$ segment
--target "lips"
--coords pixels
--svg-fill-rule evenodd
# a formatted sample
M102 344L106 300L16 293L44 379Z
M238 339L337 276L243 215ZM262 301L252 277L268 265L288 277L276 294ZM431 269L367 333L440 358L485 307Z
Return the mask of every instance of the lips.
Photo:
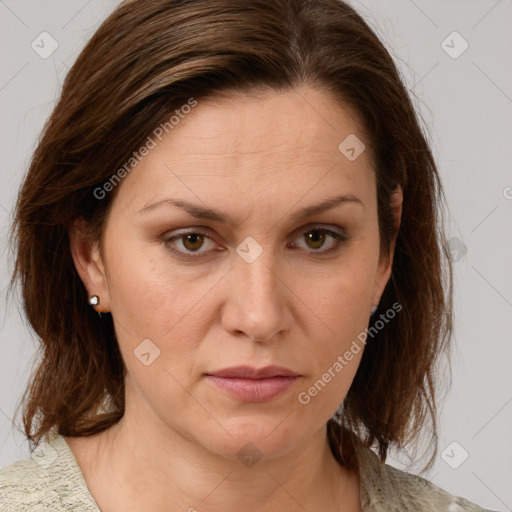
M212 376L228 378L258 379L276 377L297 377L300 375L288 368L277 366L269 366L259 369L247 366L240 366L236 367L233 367L206 374Z
M301 376L297 373L287 368L276 366L269 366L264 368L258 369L247 366L240 366L225 369L207 374L206 379L216 387L229 395L238 399L244 402L263 402L268 401L287 391Z

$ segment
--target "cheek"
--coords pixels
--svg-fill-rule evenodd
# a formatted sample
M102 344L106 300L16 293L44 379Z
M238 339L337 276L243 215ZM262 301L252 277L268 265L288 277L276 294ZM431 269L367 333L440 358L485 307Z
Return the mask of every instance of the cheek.
M370 263L362 257L345 265L341 264L338 270L331 272L329 276L317 277L316 282L307 281L303 282L298 295L307 298L306 304L312 309L310 315L315 315L322 321L321 325L326 336L333 340L346 340L348 336L354 336L367 326L370 315L371 302L374 289L375 272Z
M323 285L314 287L309 283L305 284L301 293L308 298L308 306L312 309L308 314L310 319L308 339L314 340L314 351L311 355L314 369L311 378L301 390L305 393L297 399L306 406L311 414L320 414L322 410L335 411L346 395L359 366L365 346L365 331L369 324L371 299L373 290L374 278L372 263L362 257L355 259L328 278L317 279ZM312 329L313 324L321 330Z
M364 350L364 344L360 343L355 335L359 329L353 329L344 324L337 333L336 341L320 340L316 347L314 358L314 370L309 378L305 379L296 396L296 400L299 405L299 415L306 422L319 422L323 424L337 411L345 398L359 366Z
M159 248L152 251L145 249L134 250L120 244L116 247L120 258L112 258L113 263L109 278L109 287L112 314L115 319L115 327L124 361L135 382L142 378L145 386L152 386L151 379L160 378L171 386L173 381L167 370L182 383L188 382L190 370L195 364L194 356L201 342L207 335L209 327L215 322L211 291L219 277L213 273L199 276L197 272L179 270L176 265L171 264L164 254L158 254Z
M162 245L144 243L134 239L124 238L113 250L112 264L109 277L109 288L113 313L118 319L134 326L140 335L147 336L151 334L160 337L188 314L200 301L213 279L207 275L201 275L172 262Z

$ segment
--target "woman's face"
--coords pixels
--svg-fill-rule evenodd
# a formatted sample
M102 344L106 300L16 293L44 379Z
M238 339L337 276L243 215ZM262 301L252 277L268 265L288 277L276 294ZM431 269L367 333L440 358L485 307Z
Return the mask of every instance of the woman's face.
M128 372L126 384L127 414L162 434L171 430L211 452L233 457L250 441L264 458L286 453L320 431L345 398L364 351L355 349L353 344L368 325L371 306L379 300L390 274L390 266L380 259L375 175L363 134L345 109L319 90L305 87L297 91L271 92L259 97L236 96L215 101L200 101L163 136L119 185L105 228L101 253L92 245L90 262L79 270L90 295L99 294L102 306L113 315L121 352ZM263 380L211 377L214 372L244 365L258 370L274 364L296 373L296 378L277 376Z

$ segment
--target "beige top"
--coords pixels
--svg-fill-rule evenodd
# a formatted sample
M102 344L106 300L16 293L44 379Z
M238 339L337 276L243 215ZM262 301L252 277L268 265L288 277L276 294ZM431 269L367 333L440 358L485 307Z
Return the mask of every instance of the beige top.
M101 512L89 490L84 477L71 449L62 435L55 434L52 438L40 445L27 460L22 460L0 469L0 512ZM360 470L360 485L361 507L364 512L492 512L462 498L453 496L422 478L380 462L374 452L361 443L355 448Z

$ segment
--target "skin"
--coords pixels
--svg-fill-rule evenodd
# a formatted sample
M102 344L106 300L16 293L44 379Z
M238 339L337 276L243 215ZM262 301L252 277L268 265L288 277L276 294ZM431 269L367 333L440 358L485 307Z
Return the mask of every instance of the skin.
M201 101L118 185L100 245L82 237L83 227L78 221L71 233L71 249L77 270L90 296L99 295L102 310L111 312L126 369L126 413L119 423L94 438L66 438L102 511L238 511L243 503L245 510L360 510L359 477L338 465L327 444L326 424L345 397L361 360L362 349L306 406L298 401L298 394L309 389L368 326L371 305L378 303L390 276L394 242L388 258L380 258L375 174L369 148L351 162L337 148L350 133L366 139L350 112L323 91L306 86L298 89ZM286 366L301 375L289 390L268 402L246 403L230 396L209 383L203 374L240 364L260 368L272 364ZM171 197L224 212L237 226L194 217L168 202L141 212L147 205ZM363 203L347 202L297 223L290 218L303 207L320 203L336 194L351 194ZM335 246L336 240L327 233L323 242L308 241L307 234L321 226L346 235L347 241L337 250L322 257L318 253ZM263 250L259 257L249 264L235 250L250 235ZM133 352L147 338L161 351L148 367ZM250 441L262 458L250 467L241 463L236 453ZM168 240L187 229L206 233L210 238L189 241L184 237ZM393 204L397 223L401 214L401 191ZM169 246L190 255L180 257L170 251Z

